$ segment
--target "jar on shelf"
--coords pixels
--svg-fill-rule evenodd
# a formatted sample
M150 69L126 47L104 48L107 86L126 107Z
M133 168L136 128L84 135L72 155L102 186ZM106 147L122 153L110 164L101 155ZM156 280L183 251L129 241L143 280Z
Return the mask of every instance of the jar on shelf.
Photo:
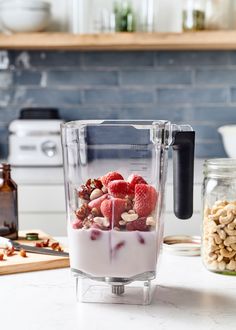
M184 0L182 15L182 25L183 31L200 31L205 29L205 0Z
M125 1L121 0L119 1L115 1L113 7L113 13L115 17L115 31L118 32L135 32L137 23L136 20L135 10L131 2L132 1Z
M205 25L206 29L211 30L218 30L223 29L221 30L229 29L232 23L232 15L231 17L232 9L232 1L230 0L206 0L205 17Z
M203 220L202 243L202 255L203 261L207 269L213 272L229 275L236 275L236 160L228 158L229 159L212 159L205 161L204 168L203 197Z

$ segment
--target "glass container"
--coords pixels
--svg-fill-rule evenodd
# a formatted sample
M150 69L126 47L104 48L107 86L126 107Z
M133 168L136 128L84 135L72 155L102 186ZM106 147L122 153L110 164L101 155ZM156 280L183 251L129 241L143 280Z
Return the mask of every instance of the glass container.
M11 175L11 168L9 164L4 163L0 165L0 236L2 236L11 239L18 239L18 214L17 193L17 187L16 183L12 180Z
M182 16L182 25L183 31L197 31L204 30L205 28L205 0L184 0Z
M232 159L211 159L204 162L204 170L203 195L203 212L202 253L203 261L207 269L213 272L223 274L236 275L236 160Z
M166 121L74 121L62 125L62 141L64 157L64 165L68 232L70 251L70 265L77 282L77 296L79 301L90 302L126 303L133 304L149 304L151 300L156 276L156 267L159 259L163 238L165 185L167 169L168 149L172 145L173 153L174 175L174 208L177 218L186 219L192 216L193 173L194 133L189 125L178 126Z
M206 0L205 19L205 25L206 29L211 30L222 30L229 29L231 25L231 4L232 6L231 0Z

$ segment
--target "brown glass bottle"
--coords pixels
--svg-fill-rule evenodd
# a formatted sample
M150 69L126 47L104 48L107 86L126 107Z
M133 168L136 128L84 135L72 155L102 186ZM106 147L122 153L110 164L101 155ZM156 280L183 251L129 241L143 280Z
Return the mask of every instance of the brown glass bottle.
M12 180L11 175L11 168L9 164L0 164L0 235L12 239L18 239L18 214L17 193L17 187L16 183Z

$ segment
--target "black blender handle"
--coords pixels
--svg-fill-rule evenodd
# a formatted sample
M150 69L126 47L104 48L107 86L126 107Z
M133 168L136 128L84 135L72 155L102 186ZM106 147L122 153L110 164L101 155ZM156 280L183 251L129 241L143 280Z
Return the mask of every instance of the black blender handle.
M182 219L188 219L192 216L193 212L193 195L194 173L194 158L195 136L195 131L178 131L173 134L174 141L173 142L173 163L174 193L174 212L177 218Z

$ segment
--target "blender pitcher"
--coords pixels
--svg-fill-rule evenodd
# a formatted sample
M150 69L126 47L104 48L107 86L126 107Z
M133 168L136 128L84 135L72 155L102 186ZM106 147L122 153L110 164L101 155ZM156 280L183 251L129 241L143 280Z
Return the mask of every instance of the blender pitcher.
M178 126L167 121L93 121L76 121L62 124L62 140L64 159L64 167L68 230L71 270L76 279L77 297L79 301L137 304L150 304L156 276L157 263L159 259L163 238L163 218L166 176L167 172L168 150L172 145L173 153L174 197L174 211L176 216L181 219L187 219L192 216L193 200L193 177L194 143L195 134L189 125Z

